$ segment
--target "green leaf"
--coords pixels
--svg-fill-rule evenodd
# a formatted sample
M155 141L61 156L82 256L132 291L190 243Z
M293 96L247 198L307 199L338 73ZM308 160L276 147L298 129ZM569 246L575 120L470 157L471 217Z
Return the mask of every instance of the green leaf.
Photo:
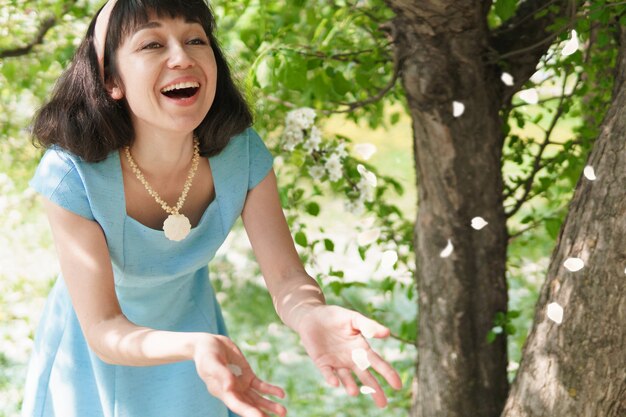
M552 239L556 239L557 238L561 228L561 220L557 218L547 218L545 221L545 227L547 232Z
M324 239L324 241L325 249L330 252L334 252L334 250L335 246L333 241L329 239Z
M302 231L298 231L295 235L295 242L299 245L303 247L307 247L308 245L308 240L306 234Z
M256 69L255 75L258 83L261 88L266 88L271 84L272 78L272 70L270 60L272 59L269 57L265 57L267 58L262 59L258 65Z
M514 15L517 7L517 0L496 0L494 6L495 12L502 21L506 21Z
M307 204L305 209L307 213L313 216L318 216L320 212L320 205L314 202L311 202Z
M493 331L489 331L486 338L488 343L490 344L494 342L497 336Z

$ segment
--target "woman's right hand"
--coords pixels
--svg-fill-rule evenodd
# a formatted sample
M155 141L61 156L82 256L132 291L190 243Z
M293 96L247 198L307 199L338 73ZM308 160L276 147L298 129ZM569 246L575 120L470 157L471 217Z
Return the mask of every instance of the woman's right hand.
M268 395L284 398L285 394L282 389L259 379L254 373L241 351L230 339L224 336L211 334L201 334L194 346L194 360L198 374L206 385L209 392L214 396L220 399L229 409L243 417L268 417L268 413L273 413L282 417L286 415L285 406L264 397Z

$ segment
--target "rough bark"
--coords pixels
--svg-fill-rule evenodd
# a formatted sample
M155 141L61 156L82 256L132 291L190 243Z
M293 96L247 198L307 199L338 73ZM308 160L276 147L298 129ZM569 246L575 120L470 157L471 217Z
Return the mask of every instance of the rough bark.
M397 48L404 53L403 82L413 120L417 176L419 187L419 208L415 231L419 301L419 324L417 382L414 416L491 417L498 415L509 390L506 375L506 340L499 337L493 345L485 342L495 314L507 308L507 292L504 274L507 236L502 200L503 183L500 168L502 138L499 114L499 100L481 58L486 48L487 34L483 16L473 3L451 1L438 3L419 1L412 8L398 11L394 26L403 30L397 33ZM471 218L482 216L490 225L478 232L470 227ZM466 110L460 118L453 117L453 101L463 102ZM449 258L439 257L450 238L455 250Z
M519 370L502 417L571 417L614 417L626 415L626 295L626 115L623 110L626 106L626 36L622 34L614 98L587 163L595 168L597 180L580 179L552 259L536 310L533 327L525 345ZM547 305L557 302L564 310L562 323L558 324L546 317ZM570 272L562 265L569 256L584 259L585 267L577 272Z
M500 80L502 60L495 45L500 38L489 32L486 20L491 1L476 2L469 0L386 0L396 14L393 24L397 61L402 63L402 80L413 122L419 205L415 231L419 319L418 358L414 405L411 414L416 417L494 417L500 415L508 394L506 340L502 334L490 345L486 339L496 313L507 311L507 290L505 272L508 235L502 195L503 189L501 159L504 140L500 111L515 90L504 88ZM545 29L554 17L548 14L532 32L514 45L524 50L506 59L510 66L524 70L528 77L551 42L546 40ZM482 217L490 224L479 232L471 228L471 219L477 216ZM463 102L466 111L459 117L453 117L453 101ZM449 239L455 250L449 258L441 258L440 254ZM524 29L511 25L506 36L513 36ZM537 8L546 2L537 0L529 0L524 4ZM516 89L526 81L520 76Z

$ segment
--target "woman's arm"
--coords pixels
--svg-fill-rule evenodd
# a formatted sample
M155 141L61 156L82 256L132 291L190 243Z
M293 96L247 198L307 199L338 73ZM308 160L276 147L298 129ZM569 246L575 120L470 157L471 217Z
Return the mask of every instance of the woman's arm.
M45 199L45 206L61 266L61 270L82 330L91 349L104 361L111 364L131 366L147 366L164 364L193 359L197 371L210 393L219 398L232 410L242 416L266 417L265 410L284 416L286 412L285 407L263 397L269 395L284 397L284 392L279 388L257 378L241 352L231 340L224 336L200 332L192 333L162 331L135 325L124 316L115 292L111 261L103 230L96 222L88 220ZM236 378L229 365L236 365L242 372Z
M280 204L275 175L272 170L256 187L249 191L242 214L242 219L254 252L277 312L282 321L293 330L297 331L302 317L315 306L325 305L325 300L322 291L316 281L306 273L297 252Z
M193 359L194 346L203 335L199 333L175 334L171 332L159 331L135 325L126 318L122 312L115 292L112 266L104 234L98 223L84 218L65 209L45 199L44 204L51 228L63 276L84 335L91 349L104 361L111 364L134 366L155 365Z
M359 389L354 379L353 374L364 384L375 390L372 396L377 406L383 407L388 403L383 389L368 368L372 366L394 389L400 389L402 384L397 372L371 348L363 335L369 337L384 338L390 335L389 329L356 312L339 307L326 305L322 292L316 281L305 272L296 250L281 207L274 172L271 173L249 192L242 214L243 222L278 314L282 321L298 333L307 352L329 384L336 387L341 381L349 395L358 395ZM355 354L367 356L367 366L363 367L363 359L355 361Z

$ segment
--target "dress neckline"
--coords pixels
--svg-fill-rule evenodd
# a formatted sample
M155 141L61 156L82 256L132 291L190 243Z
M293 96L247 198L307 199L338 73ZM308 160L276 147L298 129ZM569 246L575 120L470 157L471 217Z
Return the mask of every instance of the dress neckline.
M119 151L115 151L114 154L118 174L118 187L121 192L124 217L131 222L150 232L157 233L162 236L165 237L164 233L162 229L155 229L146 225L129 215L126 206L126 199L123 174L120 153ZM220 194L218 189L216 173L213 162L216 155L207 158L213 179L214 197L205 209L196 225L190 229L190 234L191 234L202 226L208 216L209 211L215 206L219 205L218 201Z

